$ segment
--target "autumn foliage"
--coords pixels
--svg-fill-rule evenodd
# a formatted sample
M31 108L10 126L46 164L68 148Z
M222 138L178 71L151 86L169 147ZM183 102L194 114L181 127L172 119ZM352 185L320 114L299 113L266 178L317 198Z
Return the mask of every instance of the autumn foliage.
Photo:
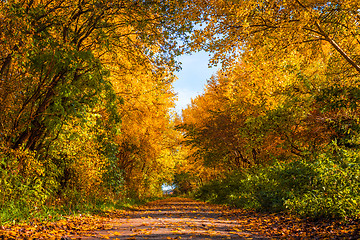
M10 220L20 216L24 218L34 217L41 210L56 207L74 210L84 205L129 198L144 198L162 195L162 183L174 184L180 193L197 191L198 196L243 207L271 210L287 210L307 216L350 217L356 218L359 213L359 186L356 181L359 177L359 72L359 2L353 0L331 1L312 0L276 1L230 1L226 0L162 1L127 1L99 0L91 1L45 0L9 0L0 2L0 206L0 219ZM175 60L176 55L204 49L213 55L210 64L221 64L223 68L209 79L204 93L193 99L191 104L178 116L173 112L176 96L171 86L175 79L174 73L179 67Z
M173 152L178 133L172 128L172 114L170 110L174 105L175 96L171 84L174 79L173 72L177 67L173 59L181 51L173 39L181 37L191 26L181 26L181 19L175 17L175 12L179 14L183 6L176 1L94 1L31 0L27 1L9 0L0 3L0 157L0 207L4 218L16 216L14 209L29 218L44 206L67 206L73 209L83 203L120 199L130 196L135 198L160 195L162 183L172 181L171 170L174 164Z
M202 165L205 172L212 173L205 184L193 172L180 172L180 176L186 174L194 176L195 180L187 180L197 189L201 187L197 195L203 199L236 205L241 207L271 210L289 210L304 216L321 217L358 217L359 200L358 195L359 187L352 177L359 178L358 166L359 130L359 67L358 14L359 4L355 1L197 1L196 8L203 13L204 26L194 31L192 47L196 49L204 48L213 54L212 64L223 63L223 68L208 81L204 94L197 96L183 113L181 122L178 126L185 137L184 143L189 150L188 162Z

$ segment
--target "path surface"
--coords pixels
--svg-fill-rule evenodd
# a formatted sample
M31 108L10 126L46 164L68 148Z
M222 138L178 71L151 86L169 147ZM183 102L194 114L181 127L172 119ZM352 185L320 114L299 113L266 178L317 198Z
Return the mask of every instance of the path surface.
M231 212L220 206L212 205L207 204L188 199L180 198L172 198L164 200L156 201L131 211L127 211L119 218L114 218L108 224L111 229L98 231L93 236L81 238L90 240L97 239L117 239L121 240L130 239L269 239L254 232L250 229L245 230L240 228L239 222Z
M320 219L316 221L308 219L300 219L285 213L261 213L247 210L228 208L217 205L213 205L182 198L171 198L166 200L156 201L132 210L112 210L93 215L84 215L80 214L70 215L56 221L33 219L28 223L0 226L0 239L11 240L24 239L67 240L74 239L78 240L113 239L123 240L161 239L289 239L360 239L360 219L349 219L345 221Z

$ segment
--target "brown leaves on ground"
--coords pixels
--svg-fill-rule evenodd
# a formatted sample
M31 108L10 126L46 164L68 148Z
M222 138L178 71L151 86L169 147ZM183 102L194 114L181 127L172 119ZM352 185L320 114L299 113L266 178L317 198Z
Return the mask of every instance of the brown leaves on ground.
M89 236L93 235L95 230L104 230L110 227L106 223L108 219L103 217L97 216L85 216L80 215L76 216L70 216L55 222L42 221L34 220L26 224L19 224L12 226L1 226L0 231L0 239L65 239L63 240L72 239L78 239L82 236Z
M243 210L236 209L232 210L229 210L229 214L236 216L240 229L252 229L261 233L270 238L293 239L360 239L360 225L359 221L354 221L326 220L324 219L315 221L308 219L302 219L282 213L271 214L267 213L259 213Z
M360 222L352 221L345 222L339 221L310 221L283 214L269 214L237 209L233 209L218 205L214 205L183 198L170 198L170 199L155 201L132 210L124 211L110 211L94 216L81 216L71 217L55 222L41 222L35 221L28 224L4 227L0 231L0 239L117 239L121 240L132 239L359 239Z

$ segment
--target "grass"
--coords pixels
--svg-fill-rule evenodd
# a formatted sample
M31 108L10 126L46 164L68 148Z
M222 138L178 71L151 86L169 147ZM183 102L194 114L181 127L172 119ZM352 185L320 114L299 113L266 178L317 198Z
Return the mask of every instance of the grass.
M88 202L77 204L61 204L49 206L44 206L40 208L29 209L28 207L19 205L18 203L12 203L5 207L1 208L0 215L0 225L12 225L20 223L28 223L34 220L42 222L47 221L56 221L64 218L68 216L77 215L81 214L84 215L91 215L100 214L108 211L126 209L132 209L140 205L144 205L148 202L159 199L161 198L157 197L155 198L138 199L130 198L126 198L114 201L106 200L98 200L94 202Z

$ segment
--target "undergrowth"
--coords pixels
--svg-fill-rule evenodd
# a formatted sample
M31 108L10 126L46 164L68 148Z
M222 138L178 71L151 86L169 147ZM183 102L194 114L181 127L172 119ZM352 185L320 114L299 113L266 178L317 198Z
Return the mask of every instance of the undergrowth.
M246 209L251 209L274 212L281 211L286 211L296 214L301 217L318 218L336 218L340 219L359 218L360 214L360 153L353 150L346 150L337 148L319 155L312 160L297 159L290 162L278 162L266 167L254 167L240 173L234 173L221 180L217 180L205 185L198 190L195 195L199 199L215 203L226 204Z
M34 220L41 221L56 221L65 217L73 215L89 215L100 214L104 212L115 210L124 209L130 209L140 205L146 204L147 202L159 199L159 197L154 198L140 199L129 198L125 198L120 200L113 201L107 200L100 200L92 202L83 203L68 205L62 204L58 205L46 206L45 205L39 208L32 208L25 205L22 207L17 203L11 203L6 206L8 207L2 207L0 213L0 225L11 225L23 222L30 222Z
M109 180L109 173L104 176L93 176L92 172L92 168L85 168L72 163L65 158L60 159L65 162L60 164L57 160L52 159L45 162L41 160L36 156L36 152L21 148L14 150L8 147L3 147L0 142L0 226L22 222L31 221L34 219L42 221L56 220L70 215L79 214L91 214L109 210L127 208L144 203L153 199L139 196L126 190L123 185L121 175L113 172L111 178L120 179L119 181ZM57 162L58 166L51 161ZM109 187L110 184L117 185ZM83 174L88 170L88 174ZM155 196L162 196L158 194Z

